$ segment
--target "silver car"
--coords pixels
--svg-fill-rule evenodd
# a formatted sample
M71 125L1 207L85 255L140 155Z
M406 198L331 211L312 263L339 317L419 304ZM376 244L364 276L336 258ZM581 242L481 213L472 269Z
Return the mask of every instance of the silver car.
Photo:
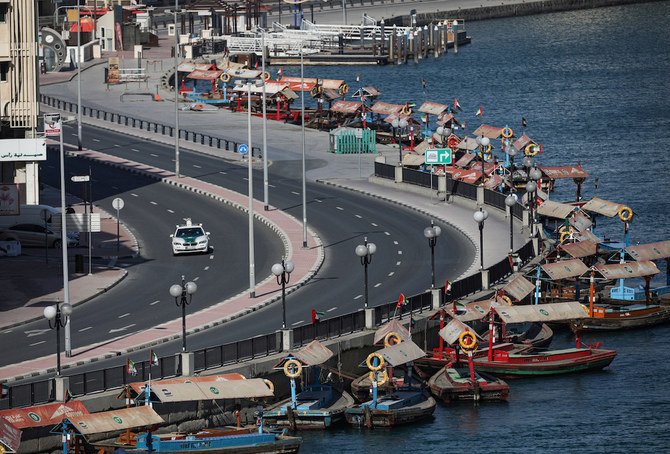
M52 248L61 248L62 244L61 233L47 228L42 225L25 223L26 224L18 224L0 231L0 241L18 241L22 247L42 247L46 246ZM69 232L67 235L68 247L79 246L79 232Z

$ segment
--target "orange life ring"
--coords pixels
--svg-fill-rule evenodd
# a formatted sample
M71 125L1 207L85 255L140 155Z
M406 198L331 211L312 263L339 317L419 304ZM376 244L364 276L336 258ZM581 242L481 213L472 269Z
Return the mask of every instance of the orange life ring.
M513 131L511 128L507 127L505 127L502 132L502 137L505 138L509 138L513 137Z
M377 386L381 386L387 382L389 378L388 374L389 373L385 370L382 371L377 373L376 378L375 375L376 371L370 371L369 374L369 378L371 383L374 383L376 380Z
M560 236L560 243L564 243L565 241L566 240L570 238L573 231L571 230L567 230L563 232L562 232Z
M412 111L409 107L408 105L404 105L400 111L401 114L407 116L411 115Z
M387 333L384 339L384 346L387 347L400 343L402 340L401 336L398 333L394 332L391 332Z
M460 334L458 339L460 347L465 351L473 351L477 349L477 343L475 335L469 331L465 331Z
M299 360L294 359L290 359L283 365L283 370L286 376L290 378L295 378L301 375L302 369L302 365ZM295 368L292 372L290 366L294 366Z
M223 73L220 77L219 79L223 82L226 83L230 81L231 80L231 76L227 73Z
M339 91L340 95L344 96L348 91L349 89L348 85L345 83L339 87Z
M382 355L377 352L372 352L374 353L370 353L366 359L366 364L368 368L372 371L377 371L381 370L384 366L384 359ZM378 358L378 363L376 366L372 363L374 358Z
M618 210L618 215L619 219L623 222L626 222L632 219L633 215L633 212L631 208L627 207L624 206Z
M263 79L266 81L268 81L270 78L271 77L269 72L267 71L263 73Z
M507 305L512 306L513 304L511 298L506 295L503 295L501 298Z
M525 147L524 152L527 156L534 156L538 154L539 150L539 146L534 144L530 144Z

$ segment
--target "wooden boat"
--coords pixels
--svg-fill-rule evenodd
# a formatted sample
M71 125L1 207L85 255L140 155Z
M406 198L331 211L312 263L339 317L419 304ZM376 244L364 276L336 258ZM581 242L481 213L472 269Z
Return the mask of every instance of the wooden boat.
M309 386L297 395L297 405L294 410L291 406L291 399L286 399L269 408L264 413L264 421L271 426L284 427L295 426L297 430L313 429L326 429L344 420L344 411L355 404L353 397L345 391L338 391L333 386L326 384Z
M473 384L470 376L470 372L468 368L463 366L459 367L453 366L449 366L441 369L429 379L428 384L431 394L445 403L449 403L466 400L473 401L503 401L507 399L509 392L509 385L501 379L482 372L475 372L475 383Z
M608 366L613 361L617 351L585 347L583 348L572 348L534 353L511 353L503 351L496 352L492 359L481 357L473 359L476 372L487 372L502 377L513 377L535 375L552 375L570 373L591 370L599 370Z
M257 428L242 428L229 427L221 429L206 429L193 434L157 434L141 433L136 437L135 448L125 449L126 452L161 452L194 454L207 453L242 453L246 454L267 453L298 453L302 440L298 437L287 436L283 433L273 432L259 432Z
M377 399L376 403L372 400L350 408L346 410L345 415L348 423L357 427L391 427L403 424L412 423L431 416L436 408L436 401L423 390L413 387L402 387Z
M369 401L372 385L368 372L352 381L351 386L352 396L359 402L364 402ZM378 386L377 391L380 395L383 395L391 393L396 389L406 385L404 376L400 376L399 374L404 374L406 369L395 369L391 372L395 373L383 384Z
M321 365L327 362L335 354L316 339L304 347L295 352L290 353L277 364L274 369L282 369L290 381L291 389L291 397L272 406L264 412L264 420L268 425L292 430L315 429L326 429L339 422L344 421L344 411L355 404L353 397L345 391L337 389L329 383L317 383L305 385L299 394L296 390L296 378L302 375L304 370L314 371ZM306 374L305 381L310 378L310 374ZM318 376L316 373L311 375Z
M636 305L614 306L610 305L594 306L593 311L594 316L577 321L571 324L572 330L593 331L607 331L640 328L670 322L670 306L638 304Z

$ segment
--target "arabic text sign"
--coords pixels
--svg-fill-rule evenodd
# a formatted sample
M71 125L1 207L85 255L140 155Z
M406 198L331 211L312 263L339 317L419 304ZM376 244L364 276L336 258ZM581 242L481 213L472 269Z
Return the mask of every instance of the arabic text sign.
M0 162L25 161L42 161L47 159L46 150L46 138L36 138L34 139L4 139L0 140Z
M427 149L425 152L425 164L430 165L448 165L452 163L452 150L449 148L439 148L437 149Z
M89 232L89 221L90 223L90 231L96 233L101 231L101 222L100 213L92 213L86 214L80 213L66 214L67 232ZM60 217L54 217L52 221L52 229L60 231L62 223Z

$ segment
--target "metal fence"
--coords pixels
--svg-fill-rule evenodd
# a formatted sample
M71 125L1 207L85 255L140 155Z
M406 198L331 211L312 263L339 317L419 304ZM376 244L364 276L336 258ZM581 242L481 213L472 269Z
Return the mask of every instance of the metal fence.
M282 351L281 338L276 333L272 333L217 346L194 351L194 370L197 372L236 363L241 361L250 360Z
M361 331L365 329L365 312L361 310L356 312L347 314L318 322L316 325L311 324L304 324L293 329L293 347L300 347L310 342L315 339L329 339L356 332Z
M395 167L384 163L375 162L374 169L375 175L381 178L390 179L395 179Z

